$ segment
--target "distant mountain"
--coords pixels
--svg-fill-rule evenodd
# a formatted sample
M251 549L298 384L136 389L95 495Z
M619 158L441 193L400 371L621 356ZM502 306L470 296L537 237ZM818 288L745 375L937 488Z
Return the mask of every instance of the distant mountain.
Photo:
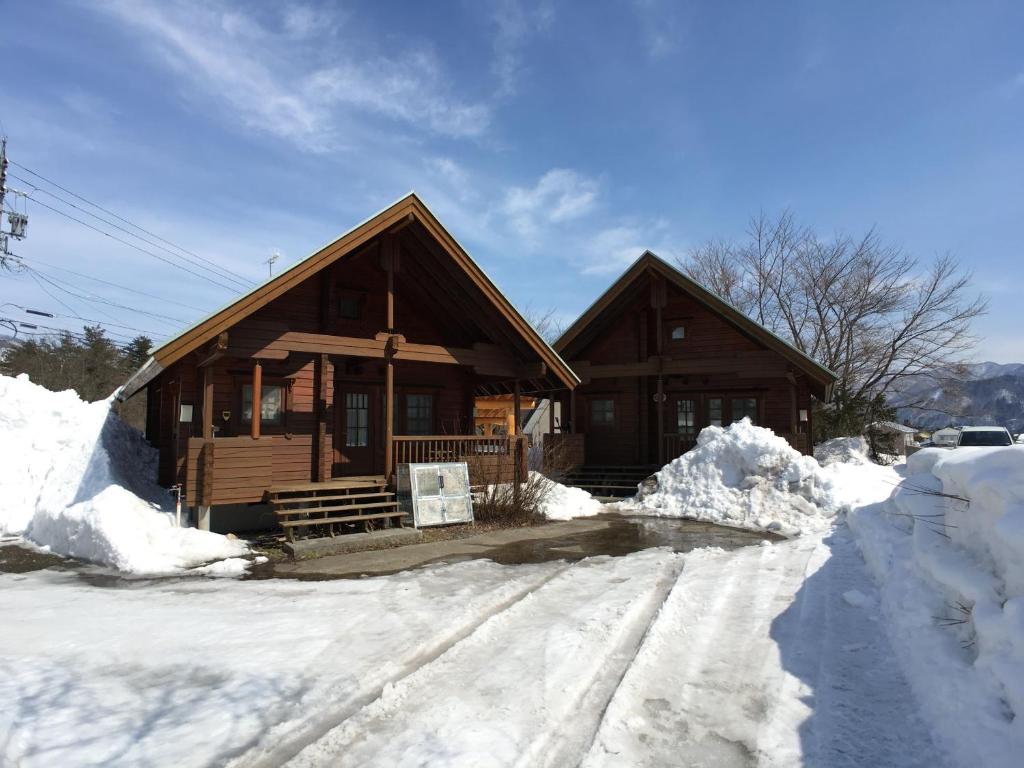
M904 387L889 399L897 406L897 420L925 429L934 429L950 425L1002 425L1015 434L1024 432L1024 364L1003 364L985 362L969 365L957 372L938 373L932 378L921 377Z

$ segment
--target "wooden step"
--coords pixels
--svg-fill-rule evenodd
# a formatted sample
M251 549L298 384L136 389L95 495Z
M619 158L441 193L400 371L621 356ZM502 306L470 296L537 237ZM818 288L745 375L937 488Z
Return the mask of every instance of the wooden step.
M378 491L373 492L352 494L329 494L321 496L291 497L285 497L277 498L271 502L275 505L315 502L333 501L353 499L392 497L396 494L392 492Z
M303 514L316 514L349 510L355 510L390 507L393 508L397 507L397 502L393 501L383 501L385 502L350 504L324 507L275 510L276 514L280 517ZM318 518L313 518L312 522L319 522Z
M326 491L344 489L382 487L386 485L386 479L382 476L355 476L344 478L337 478L320 482L303 481L299 482L282 483L269 488L267 493L273 496L283 493Z
M400 511L390 512L375 513L360 515L336 517L311 520L284 520L279 523L282 527L287 528L314 525L332 524L356 522L363 522L371 520L405 517L405 513Z
M581 484L573 486L586 490L595 489L606 490L624 490L634 492L637 490L636 485L619 485L603 483L594 483L590 484Z

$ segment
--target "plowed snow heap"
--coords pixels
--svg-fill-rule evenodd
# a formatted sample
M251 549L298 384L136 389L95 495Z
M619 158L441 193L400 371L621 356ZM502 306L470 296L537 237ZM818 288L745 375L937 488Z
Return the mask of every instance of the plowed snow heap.
M165 490L154 483L156 453L137 431L127 426L111 411L111 401L84 403L74 391L53 392L30 382L26 374L16 378L0 377L0 534L17 535L59 554L110 566L126 572L152 574L180 572L216 560L236 557L249 551L243 542L190 528L177 528L167 506L170 500ZM242 560L213 569L220 573L240 570Z
M843 483L839 470L825 469L812 457L802 455L771 430L755 426L746 418L725 428L709 426L699 433L696 447L665 466L649 482L642 485L635 502L637 511L647 514L684 517L749 528L772 530L788 535L827 527L842 505L837 492Z

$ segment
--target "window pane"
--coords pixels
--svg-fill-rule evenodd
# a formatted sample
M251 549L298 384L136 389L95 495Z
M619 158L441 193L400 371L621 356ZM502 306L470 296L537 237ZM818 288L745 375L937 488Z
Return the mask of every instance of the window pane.
M413 435L428 435L433 433L433 394L407 394L406 399L406 423L408 434Z
M755 398L733 398L731 401L731 417L734 422L739 421L744 417L748 417L752 423L756 423L757 411L757 402Z
M278 385L262 385L261 390L261 423L270 424L277 424L281 422L283 407L283 394L282 387ZM241 417L243 422L252 422L252 400L253 390L251 384L243 384L242 389L242 412Z
M610 399L601 399L590 401L591 415L591 425L597 427L614 427L615 421L615 401Z
M677 341L685 339L685 327L681 325L672 328L670 337L672 341Z
M718 398L713 398L708 400L708 421L709 425L718 426L722 426L722 399Z
M676 403L676 409L677 431L681 436L691 437L695 434L696 416L695 402L688 399L686 400L678 400Z
M346 439L345 446L350 447L368 447L368 393L346 393L345 397L346 419Z

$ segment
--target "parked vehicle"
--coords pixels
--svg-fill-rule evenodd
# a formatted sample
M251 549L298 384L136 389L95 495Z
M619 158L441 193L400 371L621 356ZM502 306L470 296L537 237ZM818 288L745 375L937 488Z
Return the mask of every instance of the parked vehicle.
M957 447L996 447L1013 445L1013 441L1008 431L1004 427L984 426L966 426L961 429L957 443Z

